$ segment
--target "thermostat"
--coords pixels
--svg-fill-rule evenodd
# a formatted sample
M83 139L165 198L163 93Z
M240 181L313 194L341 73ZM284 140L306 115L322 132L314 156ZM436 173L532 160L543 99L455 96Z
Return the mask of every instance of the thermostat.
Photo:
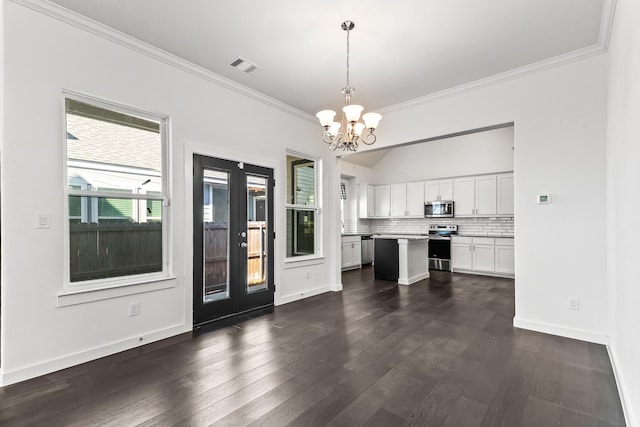
M537 203L540 204L547 204L551 202L551 196L548 194L539 194L537 197Z

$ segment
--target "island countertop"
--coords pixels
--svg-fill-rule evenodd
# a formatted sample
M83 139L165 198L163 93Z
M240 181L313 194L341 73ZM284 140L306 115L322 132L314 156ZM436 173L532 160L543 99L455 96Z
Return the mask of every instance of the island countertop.
M418 235L396 234L381 234L379 235L373 235L374 240L375 239L389 239L393 240L397 239L418 240L427 240L429 239L428 235Z

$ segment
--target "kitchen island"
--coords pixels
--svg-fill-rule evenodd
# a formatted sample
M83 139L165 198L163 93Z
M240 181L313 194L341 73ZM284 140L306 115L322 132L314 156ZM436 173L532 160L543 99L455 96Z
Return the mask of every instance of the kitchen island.
M376 279L396 281L400 284L405 285L409 285L429 277L428 252L428 236L422 235L375 235L374 252L374 274Z

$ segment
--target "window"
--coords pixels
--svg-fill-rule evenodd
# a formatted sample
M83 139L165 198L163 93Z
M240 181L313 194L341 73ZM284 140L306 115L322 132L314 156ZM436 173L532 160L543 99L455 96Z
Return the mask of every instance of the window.
M287 154L287 194L286 217L287 225L287 258L319 255L319 208L317 202L318 198L318 161Z
M163 275L167 273L166 246L166 208L168 201L166 186L166 152L165 119L73 95L65 95L66 152L66 194L68 207L69 235L69 282L77 284L106 279L114 279L144 274Z

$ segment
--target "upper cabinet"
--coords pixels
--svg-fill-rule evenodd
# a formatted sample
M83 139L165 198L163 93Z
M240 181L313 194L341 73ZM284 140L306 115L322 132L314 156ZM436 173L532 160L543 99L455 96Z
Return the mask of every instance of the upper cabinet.
M424 217L424 205L425 201L424 196L424 184L421 182L415 182L406 184L407 189L406 194L407 194L406 209L407 209L406 216L417 217Z
M454 182L451 178L446 180L436 180L426 181L424 184L424 202L442 200L453 200L454 186Z
M376 185L374 188L374 217L390 217L391 213L391 200L390 185Z
M486 175L458 178L454 179L454 198L455 203L454 210L456 217L480 217L503 216L513 216L513 173L504 174Z
M390 186L390 198L391 202L390 215L392 217L400 217L406 215L407 189L406 184L394 184Z
M495 175L488 175L484 176L479 176L475 178L475 216L493 216L497 214L497 189L496 185L497 179Z
M371 185L361 184L359 192L359 218L412 218L424 217L424 203L428 201L443 200L453 200L455 204L454 209L455 217L490 217L505 216L510 217L514 215L514 173L501 173L422 182L415 182L400 184Z
M475 215L475 177L465 177L463 178L458 178L454 180L454 214L456 217L471 216Z
M366 184L359 184L359 218L363 219L368 218L373 218L375 215L375 193L374 186Z
M497 176L497 214L499 215L514 216L514 176L512 172L507 174L502 174Z
M390 217L424 217L424 186L422 182L415 182L417 183L397 184L389 185L390 201Z

